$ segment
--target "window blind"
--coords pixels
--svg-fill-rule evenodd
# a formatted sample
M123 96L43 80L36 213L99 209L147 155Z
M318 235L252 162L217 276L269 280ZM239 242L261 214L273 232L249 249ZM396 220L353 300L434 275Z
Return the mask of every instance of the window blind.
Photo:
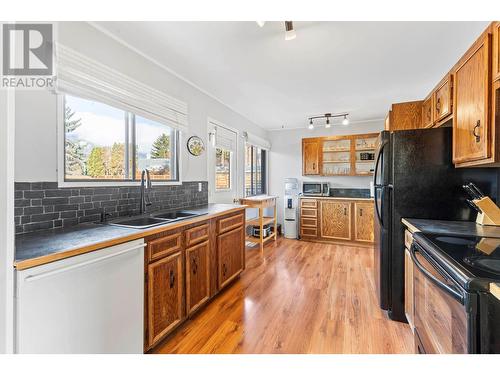
M70 94L101 102L133 113L155 121L163 123L182 131L186 131L188 126L188 110L187 103L183 102L138 81L63 45L57 43L56 48L56 92Z

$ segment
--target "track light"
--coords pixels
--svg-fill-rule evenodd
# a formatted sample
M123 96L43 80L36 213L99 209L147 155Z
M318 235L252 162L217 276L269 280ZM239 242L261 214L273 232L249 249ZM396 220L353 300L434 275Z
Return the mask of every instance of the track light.
M285 21L285 40L287 41L292 40L296 38L296 33L294 29L293 28L293 22L291 21Z
M330 126L330 121L328 116L326 119L325 129L326 128L330 128L331 124Z
M342 125L346 126L349 125L349 120L347 119L347 115L344 115L344 118L342 122Z
M312 130L313 129L314 129L313 121L311 117L308 127L308 129Z

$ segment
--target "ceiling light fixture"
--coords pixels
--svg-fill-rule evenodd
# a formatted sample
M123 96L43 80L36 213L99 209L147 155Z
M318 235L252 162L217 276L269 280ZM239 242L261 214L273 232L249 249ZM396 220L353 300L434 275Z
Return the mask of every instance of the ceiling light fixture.
M342 125L346 126L349 125L349 120L347 119L347 115L348 114L344 115L344 119L342 121Z
M291 21L285 21L285 40L287 41L292 40L296 38L296 33L293 27L293 22Z
M348 125L349 121L347 117L350 114L346 113L333 114L331 113L326 113L323 115L313 116L308 118L309 122L308 128L311 129L315 128L314 127L313 122L314 119L326 119L325 126L325 128L330 128L331 124L330 119L332 118L341 117L345 118L342 121L342 125Z
M261 26L261 28L265 25L266 21L256 21L256 23L257 23L260 28Z

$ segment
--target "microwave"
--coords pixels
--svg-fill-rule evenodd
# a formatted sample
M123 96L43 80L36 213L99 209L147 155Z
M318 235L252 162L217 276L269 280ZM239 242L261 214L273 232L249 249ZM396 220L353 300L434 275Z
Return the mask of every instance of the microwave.
M303 182L302 189L302 191L303 195L308 196L329 196L329 184L327 183L315 182Z

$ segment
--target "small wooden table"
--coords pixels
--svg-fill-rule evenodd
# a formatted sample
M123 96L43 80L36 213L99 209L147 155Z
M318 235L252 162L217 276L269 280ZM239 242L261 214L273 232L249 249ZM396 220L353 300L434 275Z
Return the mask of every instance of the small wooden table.
M246 221L246 226L251 225L253 226L258 225L260 229L260 237L258 238L248 235L246 237L246 241L259 243L261 252L263 252L263 248L265 243L272 239L277 240L277 208L276 204L277 196L265 195L259 195L257 196L249 197L240 199L240 204L245 205L249 208L256 208L259 210L259 214L257 218L251 219ZM263 236L263 229L264 225L270 224L273 223L274 229L272 234L265 238ZM264 208L273 207L273 217L268 217L264 216Z

